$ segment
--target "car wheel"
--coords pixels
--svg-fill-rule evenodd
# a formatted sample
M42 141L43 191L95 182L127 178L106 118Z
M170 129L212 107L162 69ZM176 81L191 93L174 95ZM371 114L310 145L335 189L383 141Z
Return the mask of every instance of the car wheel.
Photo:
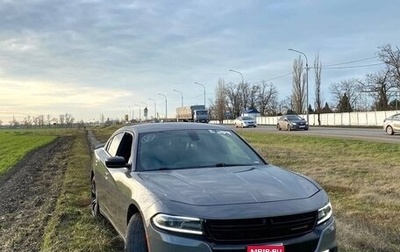
M392 135L394 134L393 128L391 126L387 126L386 129L387 134Z
M99 207L97 195L96 184L95 179L93 176L91 183L91 213L93 217L98 217L100 213L99 212Z
M128 252L146 252L148 251L146 238L145 231L142 219L139 213L135 213L131 218L128 224L126 238L125 251Z

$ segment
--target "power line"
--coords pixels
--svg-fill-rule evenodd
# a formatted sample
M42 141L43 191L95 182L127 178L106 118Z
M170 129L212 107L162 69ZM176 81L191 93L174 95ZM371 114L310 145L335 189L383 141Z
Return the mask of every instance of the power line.
M336 69L345 69L358 68L367 67L381 65L386 64L384 63L373 63L375 64L361 65L356 66L338 67L322 67L322 69L326 69L328 70L333 69L331 70Z
M285 77L286 76L290 75L294 72L289 72L291 73L287 73L273 78L266 80L264 81L266 82L281 78Z
M340 63L331 64L323 66L323 67L327 67L341 65L353 63L365 61L371 59L377 58L380 56L372 56L374 57L370 57L356 60L346 62Z

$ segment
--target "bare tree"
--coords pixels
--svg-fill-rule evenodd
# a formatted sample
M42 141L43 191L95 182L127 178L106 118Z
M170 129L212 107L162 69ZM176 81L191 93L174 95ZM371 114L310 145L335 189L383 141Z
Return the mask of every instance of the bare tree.
M287 96L286 98L280 101L279 106L279 113L281 114L285 114L289 111L292 111L293 109L293 105L292 98L291 96Z
M241 96L238 91L237 85L233 84L234 83L229 83L226 87L227 106L229 111L233 117L237 117L241 114L243 106L243 102L241 100Z
M216 97L215 98L215 102L214 106L216 119L222 124L223 120L225 119L226 107L227 100L226 97L226 91L225 84L223 79L219 79L215 92Z
M351 107L354 107L357 102L358 97L359 99L359 94L362 90L362 86L360 85L360 81L354 78L351 79L345 80L344 80L339 83L332 83L330 87L330 91L333 97L333 104L340 104L340 102L345 94L350 103Z
M65 120L65 116L62 114L60 114L59 117L59 121L61 125L62 128L64 125Z
M321 124L320 114L321 114L323 103L322 99L321 86L321 85L322 64L319 58L319 54L316 54L314 62L315 80L315 111L317 112L318 122L319 127Z
M64 117L65 121L65 124L68 126L72 126L73 123L75 119L73 118L71 114L65 113Z
M390 80L390 72L387 68L381 71L374 74L367 74L365 82L359 81L363 91L364 92L368 93L370 97L374 98L374 106L376 110L389 110L389 104L390 98L394 95L391 91L394 87Z
M32 120L29 114L28 116L24 118L22 122L25 127L29 128L32 124Z
M249 84L250 83L245 83L241 82L243 83L238 84L237 89L237 93L239 94L241 107L240 112L240 114L245 109L250 107L251 101L251 88Z
M292 84L293 88L292 95L293 109L298 113L303 113L305 108L306 86L306 81L303 72L303 68L304 64L302 58L301 60L301 56L299 56L299 58L294 60L293 67L293 80Z
M262 81L258 86L258 90L259 90L257 97L257 108L258 108L261 115L274 114L276 113L277 107L277 102L278 92L274 85L272 83L268 84L266 81Z
M399 47L391 48L393 47L389 43L381 47L380 46L379 58L385 63L389 73L389 75L393 80L393 81L400 90L400 51Z

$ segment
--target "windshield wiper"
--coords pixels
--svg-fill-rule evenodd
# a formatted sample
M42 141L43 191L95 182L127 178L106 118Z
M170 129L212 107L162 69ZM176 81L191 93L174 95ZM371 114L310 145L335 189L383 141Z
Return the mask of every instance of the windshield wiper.
M251 166L255 164L234 164L222 163L218 163L214 165L216 166L214 167L225 167L240 166Z

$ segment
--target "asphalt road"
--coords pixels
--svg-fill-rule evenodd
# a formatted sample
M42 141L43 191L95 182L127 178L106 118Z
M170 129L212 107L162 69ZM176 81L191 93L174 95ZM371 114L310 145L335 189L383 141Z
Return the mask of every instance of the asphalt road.
M277 132L281 134L292 134L309 135L327 137L332 137L347 138L364 140L384 142L391 143L400 143L400 134L394 135L388 135L383 129L379 128L351 128L329 127L312 127L307 131L299 130L301 131L278 131L275 126L269 126L259 125L255 128L248 128L242 129L240 128L236 130L245 130L267 132ZM233 125L226 125L227 127L234 128Z

